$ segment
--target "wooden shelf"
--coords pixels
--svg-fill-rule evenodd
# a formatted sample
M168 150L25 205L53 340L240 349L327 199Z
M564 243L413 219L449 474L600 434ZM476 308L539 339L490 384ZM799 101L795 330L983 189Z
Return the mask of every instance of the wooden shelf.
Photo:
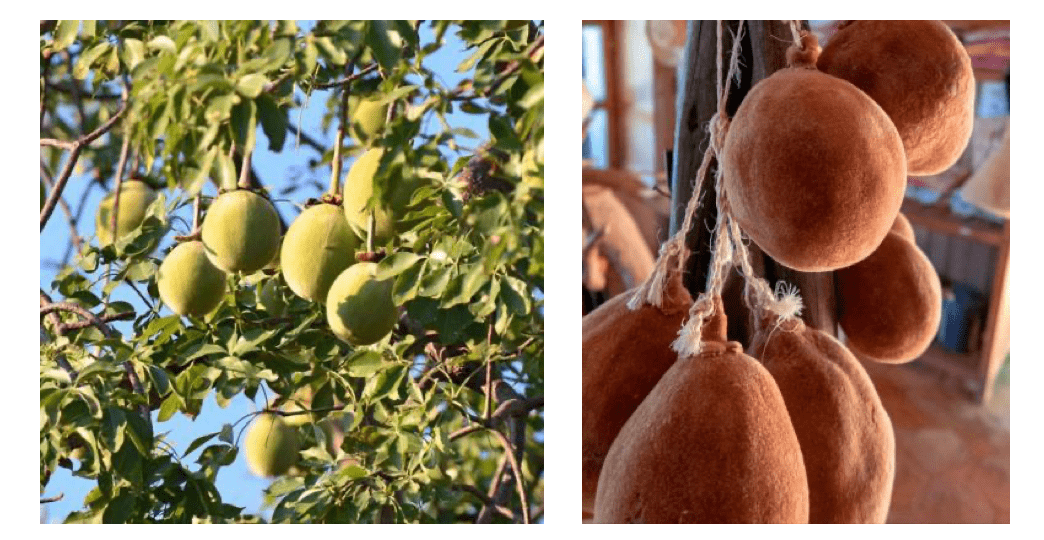
M981 350L975 353L961 354L950 353L935 342L917 362L938 368L963 380L972 388L978 402L985 402L989 400L995 378L1008 349L1010 334L1009 252L1010 244L1010 220L1001 224L974 217L965 217L954 214L946 205L925 205L911 199L905 199L901 210L912 224L940 234L968 238L975 242L996 247L998 254L993 269L992 287L988 295L987 316L983 330Z
M905 198L901 210L913 225L920 225L934 231L953 236L968 237L983 243L998 247L1008 244L1008 238L1005 234L1005 228L1003 224L995 223L976 217L963 217L953 213L947 206L925 205L913 199Z

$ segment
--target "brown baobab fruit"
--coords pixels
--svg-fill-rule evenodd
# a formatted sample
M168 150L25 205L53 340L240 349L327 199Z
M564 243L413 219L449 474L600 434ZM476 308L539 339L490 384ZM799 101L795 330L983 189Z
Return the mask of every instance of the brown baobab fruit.
M595 523L809 523L809 492L800 445L780 391L769 372L753 358L744 354L738 342L727 342L724 316L719 299L715 314L703 327L701 353L677 360L636 409L620 431L607 454L599 480L594 512Z
M646 305L632 311L626 306L636 289L617 295L582 318L582 438L583 510L593 512L598 480L606 454L620 429L663 374L677 360L677 355L670 347L685 319L692 302L677 273L669 277L661 307Z
M957 37L942 21L914 20L904 21L891 20L887 21L854 21L842 26L831 38L818 59L818 68L824 72L852 83L880 105L891 119L899 133L906 151L908 174L918 176L937 174L952 166L961 155L971 136L974 117L975 81L971 60L966 50Z
M860 363L850 351L835 338L817 329L808 327L799 318L778 322L774 315L761 320L747 353L759 359L778 385L801 446L809 487L809 523L884 523L888 514L895 472L895 443L892 425L872 382Z
M805 272L827 271L855 264L873 252L891 226L903 200L906 183L906 157L898 132L883 109L853 84L815 70L815 38L809 33L803 40L805 54L792 48L788 56L792 64L758 83L742 101L728 131L722 155L725 189L736 221L752 240L775 260L788 267Z
M839 323L848 339L848 346L857 353L883 363L904 363L919 357L927 349L938 330L941 317L941 282L929 259L912 243L894 233L890 233L873 254L857 264L836 272L840 313Z
M906 217L901 213L899 213L891 228L890 232L896 234L910 242L916 244L916 236L912 225Z

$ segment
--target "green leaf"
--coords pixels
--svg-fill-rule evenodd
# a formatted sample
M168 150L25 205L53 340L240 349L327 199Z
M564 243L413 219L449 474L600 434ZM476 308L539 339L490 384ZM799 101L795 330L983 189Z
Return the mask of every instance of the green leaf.
M132 70L145 59L145 45L139 40L131 38L123 39L122 48L123 53L122 58L124 63Z
M272 97L266 94L262 94L257 99L258 112L263 131L269 140L269 150L276 152L280 152L284 145L289 124L286 111L280 108Z
M254 73L240 77L236 83L236 90L245 97L252 99L258 97L263 89L268 80L264 75L258 73Z
M94 38L96 31L96 20L84 20L81 27L80 36L87 38Z
M235 167L232 157L224 152L220 152L214 164L215 168L214 176L215 176L221 189L235 189L238 178L236 174Z
M169 36L160 35L155 37L146 44L149 50L157 50L169 53L176 56L177 48L175 43Z
M217 41L220 37L219 23L215 20L202 20L197 22L201 35L205 41L210 42Z
M136 497L132 491L124 488L117 497L108 502L103 513L102 522L106 524L122 524L126 523L134 509L136 502Z
M231 123L237 147L244 150L253 149L255 144L256 130L256 115L257 107L254 101L250 100L245 100L234 106L231 112Z
M194 451L210 440L217 436L221 434L221 432L217 432L202 436L196 439L192 442L181 456L183 459L189 455Z
M413 266L417 262L423 259L422 257L413 253L401 251L385 258L378 265L375 275L375 279L382 281L396 276Z
M60 20L57 24L54 34L54 51L61 51L70 45L75 41L80 24L80 21L76 20L74 21Z
M383 70L392 70L399 58L400 52L400 48L392 39L387 21L371 21L369 27L369 32L367 38L367 42L373 52L373 54Z
M110 46L109 42L102 42L88 49L82 53L77 60L72 73L74 78L81 80L85 79L89 73L95 61L109 50Z
M488 123L490 132L496 140L496 147L506 150L522 150L523 146L517 135L506 118L491 114Z
M489 277L482 264L474 264L462 269L462 274L459 281L459 289L455 290L456 294L447 299L443 299L442 307L447 308L460 304L469 303L474 294L484 285Z
M503 282L508 286L501 289L501 296L506 305L510 308L512 312L518 315L525 315L529 312L530 306L529 294L525 282L517 278L509 276L505 276Z
M367 377L390 365L383 361L381 354L375 351L365 351L352 360L348 367L347 374L351 377Z
M392 289L393 300L396 305L402 305L416 297L418 291L420 287L420 277L425 267L424 263L419 265L414 265L397 277Z
M334 65L342 66L348 62L348 54L342 49L336 46L330 37L315 37L314 42L322 56Z
M484 57L491 47L492 47L499 41L492 39L490 39L478 47L472 55L458 65L456 69L457 73L464 73L472 69L476 63Z
M353 480L367 476L368 472L363 468L357 465L352 464L345 467L341 473L346 477Z
M158 413L157 420L160 422L164 422L170 419L179 409L181 404L181 400L177 394L172 393L162 402Z

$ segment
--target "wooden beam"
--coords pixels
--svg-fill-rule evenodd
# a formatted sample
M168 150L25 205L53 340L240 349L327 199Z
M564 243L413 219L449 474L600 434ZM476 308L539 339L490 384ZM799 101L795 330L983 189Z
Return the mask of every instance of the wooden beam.
M717 109L716 83L717 71L717 21L690 21L684 69L680 82L682 86L681 108L677 112L675 139L675 168L672 180L672 196L671 234L678 230L683 220L686 206L698 185L700 201L692 228L687 234L686 243L692 253L687 265L685 284L694 295L704 291L711 255L711 234L716 218L714 179L717 163L713 162L705 178L695 178L709 141L707 126ZM792 41L789 25L782 21L747 21L741 51L742 56L739 80L734 82L726 103L726 110L730 116L734 115L742 100L755 84L786 66L785 53ZM797 287L807 307L801 316L806 324L837 336L837 307L833 272L811 273L798 272L785 267L768 257L751 242L749 246L753 268L772 283L781 279ZM749 321L749 314L742 311L742 303L735 298L723 298L731 326ZM724 24L723 53L729 54L737 22L729 21ZM738 295L743 287L731 287L725 296Z

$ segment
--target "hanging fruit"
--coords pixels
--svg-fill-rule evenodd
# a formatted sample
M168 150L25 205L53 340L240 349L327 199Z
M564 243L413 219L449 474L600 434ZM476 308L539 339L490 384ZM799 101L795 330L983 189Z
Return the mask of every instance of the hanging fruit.
M747 353L761 361L778 386L800 443L809 485L809 523L884 523L887 517L895 474L895 443L892 425L870 378L854 355L833 337L817 329L807 327L800 319L780 320L771 314L764 314L759 321Z
M635 290L614 297L584 317L582 329L582 392L583 510L593 513L599 474L611 444L626 421L677 358L677 353L671 349L671 345L692 304L691 298L681 282L680 274L674 273L670 278L661 306L647 304L632 312L627 306Z
M372 209L367 209L367 204L373 195L373 181L379 169L381 159L384 153L384 149L372 149L367 151L352 164L346 177L343 188L343 209L345 217L352 229L361 238L365 238L371 213L373 214L375 226L373 232L374 242L382 245L411 224L401 219L410 201L414 191L421 185L421 180L414 178L405 178L400 175L395 175L388 179L382 200Z
M326 314L328 323L333 333L346 342L355 345L369 345L381 340L393 329L398 319L398 310L392 299L392 280L376 280L377 263L367 262L359 262L349 267L340 274L330 288L326 300Z
M910 20L868 21L843 23L823 49L817 63L819 70L854 84L882 107L897 128L906 152L908 175L919 176L937 174L952 166L957 161L970 139L974 117L975 81L971 60L960 40L942 21Z
M211 312L221 303L225 292L226 278L225 272L213 265L207 256L202 241L187 241L176 246L167 256L159 267L157 277L157 287L162 300L173 312L183 316L191 315L201 316Z
M899 213L889 232L896 234L911 243L916 243L916 236L912 225L903 213Z
M309 301L324 302L330 287L339 274L355 261L355 252L361 241L351 229L340 207L334 204L320 203L307 208L294 221L289 228L282 243L280 255L283 275L289 287L296 295Z
M210 206L202 225L202 239L208 255L216 266L230 273L240 272L247 274L257 271L269 264L275 258L280 246L280 221L273 205L267 198L245 189L236 189L219 195Z
M938 330L941 317L941 285L938 275L928 258L913 244L895 233L890 233L871 256L855 265L836 271L840 317L839 323L847 338L848 345L854 352L880 362L891 363L904 363L919 357L927 349Z
M112 213L115 202L115 192L109 193L101 202L97 210L95 224L100 245L104 246L113 242L114 237L120 237L140 227L145 218L148 207L157 199L158 195L156 191L142 180L130 179L121 183L115 236L112 229Z
M703 324L701 352L675 361L623 426L607 454L599 480L594 513L595 523L809 523L809 492L800 445L778 387L764 367L743 352L739 343L726 341L726 323L720 298L716 298L714 314Z
M243 445L248 467L253 474L262 477L276 477L287 473L293 465L297 463L299 457L300 443L299 437L295 429L284 422L279 415L264 413L257 416L251 425Z
M848 266L868 256L878 246L893 223L903 199L906 182L906 158L899 134L884 110L853 84L814 69L818 46L813 34L804 34L800 49L793 47L788 51L788 66L756 84L740 105L728 130L721 158L725 187L734 217L750 238L777 262L801 272L826 271Z

